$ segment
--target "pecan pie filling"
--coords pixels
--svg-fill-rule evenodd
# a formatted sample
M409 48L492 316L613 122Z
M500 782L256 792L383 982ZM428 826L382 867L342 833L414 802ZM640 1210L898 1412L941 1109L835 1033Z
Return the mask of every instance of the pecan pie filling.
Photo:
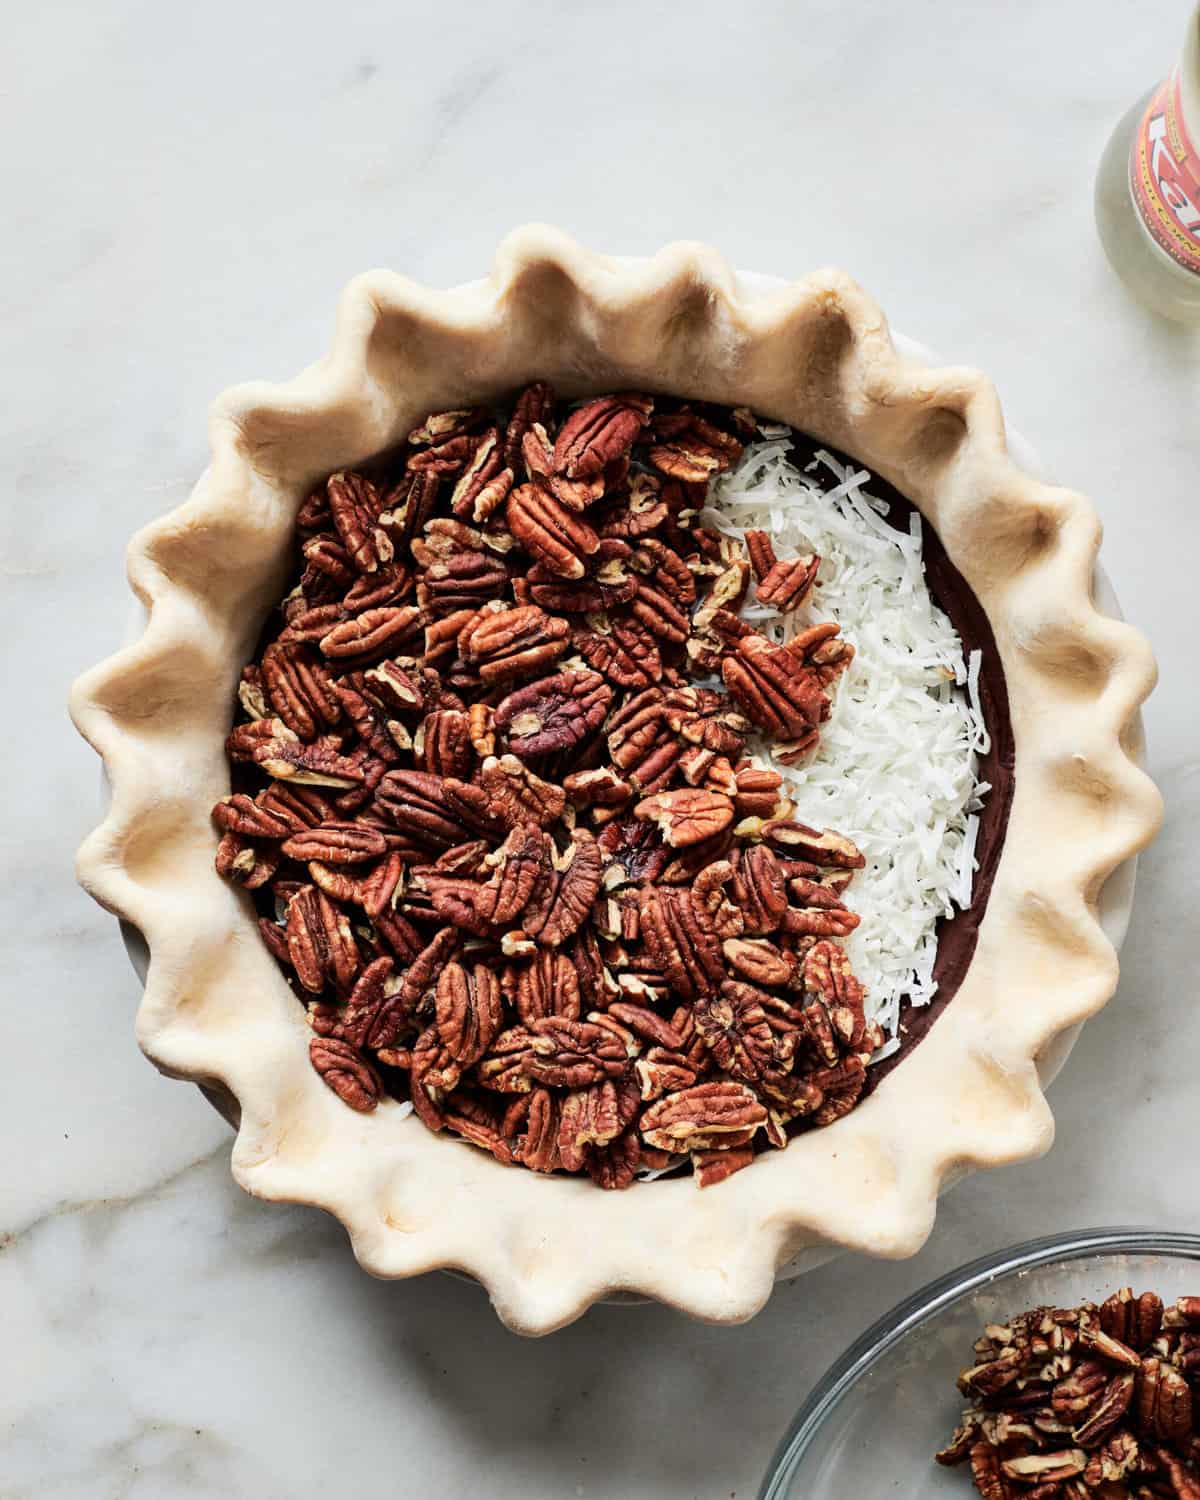
M712 480L735 464L758 430L751 413L623 392L568 406L537 382L507 407L435 413L413 432L400 459L333 476L300 507L295 585L271 618L238 690L242 720L227 740L235 791L216 805L218 871L256 894L262 937L309 1012L312 1066L349 1107L368 1112L389 1095L408 1102L430 1131L449 1131L511 1166L579 1173L610 1189L691 1160L700 1187L719 1182L798 1131L824 1126L848 1113L899 1052L868 1069L885 1040L843 946L857 925L852 881L867 859L846 835L798 820L780 770L811 756L854 648L820 612L817 555L778 556L765 529L735 539L698 522ZM905 1016L900 1049L918 1039L962 978L1003 833L1012 770L1002 681L994 648L984 652L984 701L997 718L973 905L941 926L937 1001ZM985 618L938 548L927 547L926 565L956 626L991 644ZM754 605L807 616L781 645L742 615L752 588Z

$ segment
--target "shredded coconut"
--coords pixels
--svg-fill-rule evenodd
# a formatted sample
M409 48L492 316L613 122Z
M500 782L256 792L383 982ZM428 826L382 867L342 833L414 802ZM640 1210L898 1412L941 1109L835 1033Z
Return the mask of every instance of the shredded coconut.
M924 578L920 516L914 513L907 533L887 524L888 503L869 492L870 475L821 450L804 473L791 462L788 429L765 424L737 466L714 483L701 521L735 537L755 528L767 531L781 557L810 552L821 554L819 587L803 610L784 616L751 600L743 616L767 637L782 643L815 621L834 618L857 653L834 689L832 710L812 759L794 767L779 766L798 819L819 828L833 828L853 838L868 860L850 886L849 901L862 920L846 944L856 973L868 989L868 1012L895 1039L904 996L921 1006L933 999L937 920L970 902L979 809L988 788L977 776L978 760L990 743L979 699L980 652L964 661L962 643L946 614L933 602ZM755 749L762 764L773 764L769 745L761 741ZM824 490L815 475L823 468L835 483Z

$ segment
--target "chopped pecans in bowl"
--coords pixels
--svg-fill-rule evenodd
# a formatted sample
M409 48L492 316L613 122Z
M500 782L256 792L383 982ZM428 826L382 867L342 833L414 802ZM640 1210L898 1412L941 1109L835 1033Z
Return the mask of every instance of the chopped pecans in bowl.
M1200 1405L1195 1398L1195 1382L1200 1370L1200 1297L1181 1297L1169 1308L1155 1292L1136 1294L1127 1286L1098 1305L1090 1301L1071 1308L1036 1307L1002 1324L988 1325L974 1347L975 1364L959 1374L958 1390L972 1402L947 1446L935 1456L942 1465L968 1464L978 1492L988 1500L1200 1500Z

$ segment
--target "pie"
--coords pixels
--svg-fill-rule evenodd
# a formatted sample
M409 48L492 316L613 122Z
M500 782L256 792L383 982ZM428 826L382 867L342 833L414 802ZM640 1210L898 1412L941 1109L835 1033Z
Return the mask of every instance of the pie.
M847 278L827 272L772 296L748 298L712 251L678 246L636 266L604 261L549 230L530 229L506 240L489 282L438 294L377 272L346 291L332 355L285 388L241 387L216 405L213 463L187 504L134 539L129 572L151 613L144 638L76 683L72 713L109 768L113 805L79 859L84 885L143 932L153 955L138 1035L151 1060L236 1102L235 1177L253 1194L325 1205L345 1223L366 1269L394 1277L452 1263L482 1280L506 1322L531 1333L561 1325L609 1290L636 1290L722 1322L748 1317L766 1300L776 1267L806 1244L837 1243L895 1257L920 1247L947 1175L1044 1150L1053 1126L1036 1074L1039 1051L1112 994L1117 964L1094 913L1103 879L1155 832L1159 799L1125 747L1154 665L1138 633L1095 612L1089 588L1099 526L1087 501L1024 476L1007 456L994 392L977 374L921 368L897 356L878 308ZM839 773L816 748L859 642L842 619L806 623L797 653L758 630L765 608L800 620L838 590L811 554L785 551L774 525L743 527L748 609L722 594L700 632L695 614L736 561L733 548L679 508L647 526L665 482L696 486L775 440L815 496L881 505L862 517L920 545L930 590L971 664L977 788L910 844L958 848L961 910L930 913L912 864L785 805L750 814L737 798L838 793ZM894 910L935 929L901 1003L903 942L873 968L897 998L883 1017L853 987L854 869L886 871ZM636 717L647 692L677 768L663 784L614 760L613 712ZM542 381L561 399L556 418L525 423L518 466L486 415ZM846 750L911 752L885 672ZM789 924L835 928L788 935L755 917L755 862L782 864ZM304 572L342 583L267 620L290 584L299 518ZM850 995L809 1115L793 1082L819 1073L818 999L829 1018ZM718 948L672 969L687 911L703 902ZM675 878L648 879L624 846L648 829ZM583 955L587 923L560 913L603 905L601 971ZM231 788L224 748L239 687L245 711L230 748L258 780ZM428 478L461 503L414 522ZM634 612L618 576L635 553L648 588ZM609 591L598 611L555 607L580 587ZM483 1071L520 1084L490 1103ZM280 911L254 912L255 890L283 900ZM691 1157L706 1193L672 1169ZM691 981L690 1021L669 1005Z

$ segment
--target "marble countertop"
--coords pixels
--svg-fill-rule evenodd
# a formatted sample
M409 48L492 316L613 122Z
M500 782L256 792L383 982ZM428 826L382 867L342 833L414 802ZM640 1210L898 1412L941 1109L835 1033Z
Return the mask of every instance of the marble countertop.
M1187 7L1067 0L1026 7L816 0L771 3L416 5L413 0L172 5L65 1L8 16L10 75L2 109L8 187L0 285L9 350L0 370L4 484L0 604L10 729L4 739L6 888L0 946L7 1001L0 1215L0 1497L95 1497L565 1496L750 1498L782 1430L822 1369L874 1318L929 1277L998 1245L1067 1226L1131 1220L1194 1228L1200 1166L1172 1143L1195 1134L1195 1087L1181 1062L1200 1037L1196 998L1200 800L1195 661L1200 338L1155 322L1128 301L1104 263L1089 216L1094 165L1113 119L1170 64ZM1119 995L1084 1035L1052 1094L1059 1140L1047 1159L969 1180L946 1198L932 1241L913 1262L883 1264L848 1256L779 1291L763 1314L741 1329L704 1328L658 1307L601 1308L549 1340L526 1342L500 1328L480 1291L442 1275L387 1286L357 1271L339 1228L316 1212L253 1203L229 1181L229 1131L195 1090L160 1078L137 1053L131 1026L139 992L112 921L72 886L71 853L96 816L97 765L64 718L67 682L119 639L128 608L121 547L136 526L182 500L205 463L205 405L234 380L287 377L326 347L337 290L356 271L380 263L445 284L480 274L503 231L532 217L556 221L596 248L638 254L680 236L713 241L737 264L788 275L830 262L850 268L908 333L996 378L1010 418L1038 447L1052 476L1092 494L1108 529L1104 556L1127 613L1156 643L1163 682L1145 711L1151 766L1168 800L1166 831L1144 859Z

